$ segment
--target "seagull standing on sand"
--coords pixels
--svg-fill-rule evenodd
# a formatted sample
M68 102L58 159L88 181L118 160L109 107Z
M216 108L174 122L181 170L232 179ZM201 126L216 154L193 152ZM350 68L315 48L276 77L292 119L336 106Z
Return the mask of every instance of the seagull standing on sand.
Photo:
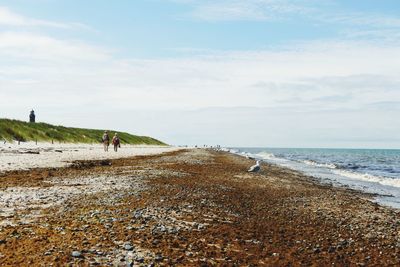
M261 167L260 166L260 162L258 159L256 162L256 165L251 166L248 171L249 172L256 172L260 171Z

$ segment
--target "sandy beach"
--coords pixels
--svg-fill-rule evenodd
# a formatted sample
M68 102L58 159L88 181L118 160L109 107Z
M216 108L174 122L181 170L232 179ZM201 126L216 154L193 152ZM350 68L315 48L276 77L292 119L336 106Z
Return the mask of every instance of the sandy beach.
M347 189L321 185L311 178L295 171L263 163L261 172L255 175L245 172L254 161L224 152L201 149L178 150L171 148L147 155L139 155L121 158L98 158L88 161L74 160L65 165L3 172L0 181L0 266L7 266L64 266L70 264L81 266L93 265L108 266L218 266L394 266L400 264L400 214L398 210L380 206L370 201L371 196ZM63 156L68 153L53 152Z
M136 145L122 145L117 153L113 151L112 144L109 148L109 152L105 153L101 144L76 144L54 143L56 144L46 143L24 142L19 144L17 142L9 143L0 142L0 154L1 158L0 165L0 173L7 171L38 168L46 168L63 167L71 165L75 160L91 160L112 159L136 156L141 155L147 155L158 154L164 152L168 152L177 150L177 148L162 146Z

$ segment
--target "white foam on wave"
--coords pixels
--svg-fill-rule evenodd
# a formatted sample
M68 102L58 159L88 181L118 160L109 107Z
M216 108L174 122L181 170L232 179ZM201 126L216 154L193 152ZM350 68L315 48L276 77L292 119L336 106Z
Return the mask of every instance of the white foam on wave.
M238 154L239 152L239 150L235 149L228 149L229 152L234 154Z
M310 160L303 160L305 161L301 161L304 163L311 166L326 168L332 169L336 169L338 167L335 164L331 163L318 163L314 161Z
M261 152L254 155L263 159L276 159L275 155L272 153L265 152Z
M334 170L333 172L336 174L355 180L360 180L369 182L376 183L387 186L398 187L400 188L400 179L389 178L387 177L377 176L366 173L357 173L345 170Z

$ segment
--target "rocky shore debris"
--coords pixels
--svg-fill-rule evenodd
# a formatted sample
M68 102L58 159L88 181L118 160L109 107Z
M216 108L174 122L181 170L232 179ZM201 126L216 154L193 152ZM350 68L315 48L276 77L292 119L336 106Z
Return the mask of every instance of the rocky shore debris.
M111 160L99 160L97 161L76 161L71 164L71 167L77 169L85 169L92 168L98 166L111 166L112 164Z
M367 195L342 188L335 188L320 184L298 173L275 166L268 166L268 171L253 175L242 172L252 161L221 152L196 149L162 155L113 160L110 166L97 163L51 171L52 175L46 175L45 170L37 171L45 177L33 187L22 183L18 186L2 187L0 197L0 243L0 265L14 265L22 262L34 265L165 266L211 266L215 265L246 266L336 265L343 266L392 266L400 262L400 212L369 202ZM4 176L0 183L6 185L9 180L16 184L15 177Z

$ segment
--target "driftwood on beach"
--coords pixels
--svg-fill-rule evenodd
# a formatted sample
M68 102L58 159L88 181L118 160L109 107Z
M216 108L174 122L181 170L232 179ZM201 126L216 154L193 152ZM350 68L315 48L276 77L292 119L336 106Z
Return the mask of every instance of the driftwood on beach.
M40 154L40 152L39 151L35 151L30 150L26 151L19 151L19 153L24 154Z

